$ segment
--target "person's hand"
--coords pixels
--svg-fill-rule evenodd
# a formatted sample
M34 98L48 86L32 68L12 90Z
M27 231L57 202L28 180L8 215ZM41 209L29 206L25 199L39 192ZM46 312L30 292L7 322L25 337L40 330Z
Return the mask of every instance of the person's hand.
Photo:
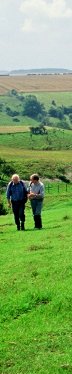
M11 208L11 201L8 201L8 207Z
M28 194L28 198L31 199L35 196L35 193L32 192Z

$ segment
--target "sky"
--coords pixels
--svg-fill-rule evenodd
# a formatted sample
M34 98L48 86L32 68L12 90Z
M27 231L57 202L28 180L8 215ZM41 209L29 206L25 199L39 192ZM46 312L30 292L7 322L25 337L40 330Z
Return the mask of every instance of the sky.
M47 68L65 68L72 69L72 0L0 0L0 71L3 70L3 71L17 69Z

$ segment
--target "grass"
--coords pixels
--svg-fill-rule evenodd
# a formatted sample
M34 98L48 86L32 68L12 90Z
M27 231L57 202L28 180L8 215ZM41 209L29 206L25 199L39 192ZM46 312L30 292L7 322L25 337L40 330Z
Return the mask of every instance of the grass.
M12 126L12 130L14 126L22 126L26 127L35 125L38 126L39 122L38 124L38 121L34 120L31 118L24 116L21 115L21 114L18 116L17 117L19 121L18 124L16 121L15 123L15 118L8 116L5 112L3 113L4 112L0 113L0 127L3 126L10 126L8 127Z
M21 149L17 148L13 148L6 146L2 146L1 144L0 149L0 157L6 161L7 163L11 165L13 169L12 173L15 172L19 173L21 178L29 180L31 174L35 173L33 172L39 173L39 175L43 178L58 178L63 175L66 175L68 179L69 177L71 180L72 170L72 151L70 150L64 151L44 151ZM7 180L5 179L9 180L11 178L7 176L6 169L5 172L1 172L2 176L1 174L2 179Z
M23 163L24 159L25 160L29 162L29 160L33 162L33 161L37 161L39 160L43 162L43 159L46 163L46 159L47 160L52 163L53 163L53 161L57 163L58 162L63 162L67 164L72 163L72 150L63 150L62 152L60 151L45 151L29 150L14 148L10 148L10 147L6 145L6 147L1 144L0 149L0 157L4 157L7 161L10 160L8 161L14 160L18 161L19 160Z
M56 105L57 106L61 106L63 105L69 107L67 106L72 106L72 92L36 92L32 94L35 94L37 98L40 102L44 103L44 104L47 110L51 105L53 100L55 101Z
M14 224L13 215L9 214L6 216L0 218L1 252L1 270L0 274L1 280L1 358L1 373L4 374L46 374L61 374L65 373L70 374L72 370L72 287L71 276L72 278L72 195L52 196L50 194L46 196L42 214L43 220L43 231L33 231L33 219L29 203L27 203L26 214L26 231L18 233Z
M8 147L7 145L4 146L0 145L0 158L1 158L11 165L13 169L13 172L15 172L19 173L21 178L29 180L30 176L30 175L34 173L34 171L38 173L43 178L58 178L63 175L66 175L68 179L69 177L71 180L72 166L72 152L71 150L56 151L45 151L31 150L15 148ZM7 177L6 169L5 171L6 178L5 178L4 178L4 174L2 171L2 179L6 179L9 180L10 178L11 177Z
M1 311L1 355L0 353L1 374L72 374L72 185L68 185L68 190L66 193L65 185L61 183L58 191L58 183L50 185L49 194L48 193L48 182L46 182L46 194L44 203L42 216L43 220L43 231L33 231L33 220L29 202L27 203L26 212L26 232L17 232L14 222L13 216L9 209L8 215L0 217L0 242L1 266L0 275ZM72 162L72 150L50 151L41 150L45 138L39 137L39 140L33 138L36 149L24 149L32 147L32 141L29 134L19 134L1 135L0 150L0 157L4 158L9 163L13 164L16 172L20 174L22 179L27 178L34 172L38 172L43 177L59 177L62 173L71 174ZM66 141L71 143L71 132L64 131ZM72 94L62 96L67 104L65 105L72 105L66 101L71 100ZM47 100L52 100L52 97L56 100L56 96L47 96L45 92L45 101L47 106ZM60 92L57 99L61 100ZM11 123L3 123L9 126ZM6 205L6 199L4 196L4 201ZM40 98L42 101L42 92Z
M63 131L65 132L59 130L55 130L49 129L47 135L32 135L28 132L19 133L5 134L5 133L0 135L0 144L6 147L10 146L9 147L22 149L33 149L42 150L40 149L47 150L54 150L67 149L71 148L72 150L72 131L68 130Z
M15 122L15 118L11 117L6 114L6 107L10 107L12 109L10 110L15 110L19 112L19 114L17 117L19 122L18 123L18 127L23 125L24 126L31 126L35 125L38 126L38 121L37 121L25 116L22 116L23 107L23 103L15 96L10 96L10 95L9 91L7 94L1 95L0 96L0 105L2 102L3 106L3 112L0 112L0 126L17 126L17 122ZM71 106L72 104L72 92L36 92L36 91L32 93L33 94L34 94L41 103L43 103L47 111L50 107L52 103L52 99L53 100L56 102L56 106L60 106L64 105L67 106ZM56 127L58 120L54 118L50 118L52 125ZM30 92L28 93L22 93L23 96L30 94L29 95L31 94ZM69 117L68 120L69 122ZM71 126L70 122L69 123Z

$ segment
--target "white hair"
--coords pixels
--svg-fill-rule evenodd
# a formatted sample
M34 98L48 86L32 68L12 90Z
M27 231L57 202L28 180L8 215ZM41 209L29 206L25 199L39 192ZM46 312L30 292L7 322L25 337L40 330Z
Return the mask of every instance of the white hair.
M11 179L13 182L16 178L17 181L20 181L20 178L18 174L13 174Z

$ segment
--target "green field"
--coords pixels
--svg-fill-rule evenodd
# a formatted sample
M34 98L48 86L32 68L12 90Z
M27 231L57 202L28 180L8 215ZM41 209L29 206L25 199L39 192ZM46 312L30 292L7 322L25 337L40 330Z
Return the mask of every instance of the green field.
M62 121L60 121L56 118L50 117L50 122L52 127L46 127L47 134L45 135L31 135L30 131L30 126L39 126L40 122L34 119L27 116L22 116L23 108L24 104L22 100L23 94L22 95L18 94L14 96L10 92L6 95L4 95L0 96L0 105L2 104L3 105L2 110L0 106L0 125L1 129L0 136L0 144L1 148L2 146L6 148L10 147L11 148L18 148L20 153L20 149L39 150L37 151L46 150L61 150L61 151L65 150L72 149L72 131L71 129L72 127L69 116L65 116L66 124L67 126L67 123L70 129L71 130L67 130L63 128L63 130L59 128L56 129L57 126L62 126ZM39 101L43 103L44 103L46 110L48 110L52 103L52 100L55 100L56 106L64 105L66 106L70 106L72 102L72 94L71 92L67 93L68 92L62 93L64 92L54 93L50 93L46 92L42 93L37 92L39 93L34 93ZM10 108L11 111L16 111L19 113L18 114L17 118L7 114L6 111L7 108ZM8 133L8 126L9 128L9 132L11 133ZM21 127L21 133L20 130L20 125ZM27 134L26 131L26 127L27 129ZM22 129L23 127L23 131L22 133ZM24 130L25 128L25 132L24 134ZM26 96L26 94L23 95Z
M1 269L0 274L1 284L0 288L1 292L1 374L53 374L70 374L72 371L72 280L72 195L71 193L56 196L54 195L48 194L45 199L42 216L43 222L43 231L33 230L33 219L29 203L27 203L26 212L26 231L18 233L14 224L13 215L9 213L7 216L0 218L1 254Z
M29 180L31 174L35 173L33 172L39 173L40 177L43 178L50 178L54 179L55 178L59 178L62 176L66 176L66 178L72 180L72 151L70 150L64 151L46 151L26 150L17 148L13 148L5 146L0 146L0 158L6 162L6 166L4 166L4 168L0 166L1 170L1 174L0 177L2 181L3 179L3 184L7 183L8 180L10 180L11 176L14 172L19 173L20 177L26 180ZM11 172L9 172L10 167L11 168Z
M18 117L19 125L23 125L27 126L38 125L38 121L22 115L23 107L23 102L19 100L19 98L15 96L11 95L11 93L9 92L5 95L0 95L0 104L3 104L3 110L4 111L0 112L0 125L6 125L11 126L13 123L13 125L17 125L16 121L15 123L15 118L11 118L13 117L7 115L6 110L7 107L10 107L12 111L13 110L17 110L19 113ZM52 100L54 100L56 104L56 106L61 106L63 105L68 106L72 106L72 92L33 92L33 96L34 94L40 102L43 103L47 111L49 109L52 103ZM57 119L52 118L51 121L54 123L52 124L56 123ZM29 93L25 94L25 93L21 95L25 97ZM30 96L30 93L29 94Z
M17 126L17 121L16 123L14 119L13 121L13 118L9 116L5 113L0 113L0 126L3 126L1 125L6 126ZM21 126L19 125L23 126L21 125L25 126L29 126L38 125L38 122L35 120L31 118L25 117L27 116L21 116L20 114L19 119L19 121L18 125Z
M28 132L22 132L22 125L29 128L29 126L38 125L38 122L19 114L19 124L15 123L11 117L5 114L5 110L0 115L1 132L4 124L3 132L0 136L0 202L3 201L4 206L7 210L8 215L0 216L0 249L1 259L0 280L1 306L0 310L1 322L1 349L0 356L1 374L72 374L72 182L72 130L64 130L48 129L48 135L32 135ZM22 179L29 180L30 176L33 172L38 172L45 185L45 196L42 215L43 223L43 230L34 230L33 219L29 201L26 205L26 215L25 232L17 232L13 216L7 206L6 195L6 186L10 179L13 173L18 173ZM51 105L52 100L55 100L56 105L63 105L68 106L72 105L72 92L68 93L50 93L35 93L38 99L45 104L46 108ZM16 97L12 97L8 94L0 97L0 103L3 102L3 108L10 105L11 109L21 111L23 105ZM8 126L12 129L12 133L8 134ZM21 132L18 134L18 126L21 126ZM61 182L64 177L66 184ZM6 130L7 133L4 133L4 126ZM14 124L16 128L14 131Z
M30 132L21 133L3 134L0 135L0 145L7 147L17 148L22 149L29 149L48 150L54 150L72 149L72 131L68 130L65 130L64 132L60 130L55 130L49 129L47 135L33 135L31 136Z
M72 92L33 92L33 96L34 94L38 99L40 101L44 104L46 108L51 105L53 99L54 101L55 99L56 105L60 105L71 106L72 104ZM10 96L10 93L5 94L7 95L0 95L0 103L2 103L7 106L11 105L12 109L17 108L15 109L21 110L21 107L22 105L18 98L15 97L17 96ZM24 96L28 95L28 93L23 93L25 94L21 94ZM30 91L29 94L30 96Z
M41 94L39 91L38 93L34 93L38 99L40 101L45 104L46 109L51 106L51 104L53 100L55 101L57 106L63 105L68 106L72 106L72 92L43 92L45 93L41 92Z

